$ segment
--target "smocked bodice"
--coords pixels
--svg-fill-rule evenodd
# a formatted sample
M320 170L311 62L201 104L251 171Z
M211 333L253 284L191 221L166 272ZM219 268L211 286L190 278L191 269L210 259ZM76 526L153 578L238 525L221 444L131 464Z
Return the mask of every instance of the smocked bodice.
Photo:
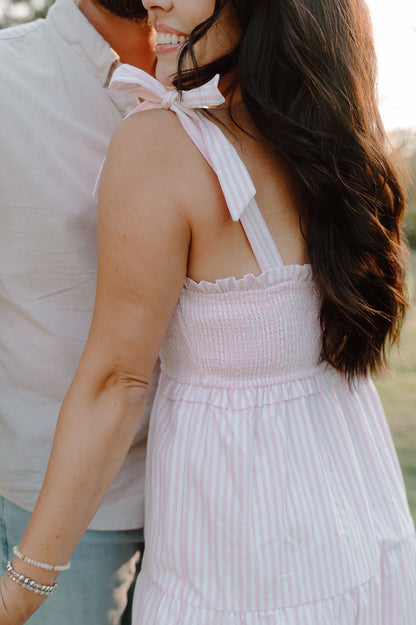
M211 384L219 386L238 386L266 384L275 379L289 379L309 376L316 370L320 351L319 302L309 266L292 266L276 268L265 272L259 277L247 276L241 280L227 279L211 283L204 282L197 284L188 278L179 299L162 346L161 357L164 374L179 381L187 380L197 384Z

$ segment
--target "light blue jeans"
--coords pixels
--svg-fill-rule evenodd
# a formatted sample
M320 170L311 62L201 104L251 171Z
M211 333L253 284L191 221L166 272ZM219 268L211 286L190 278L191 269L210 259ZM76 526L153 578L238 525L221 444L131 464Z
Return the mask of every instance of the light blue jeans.
M58 580L59 588L27 622L34 625L131 625L131 604L127 605L130 595L129 590L135 579L139 562L143 549L143 530L131 531L99 531L87 530L71 558L71 569L60 574ZM0 573L4 574L6 561L13 559L12 546L18 545L31 514L0 497Z

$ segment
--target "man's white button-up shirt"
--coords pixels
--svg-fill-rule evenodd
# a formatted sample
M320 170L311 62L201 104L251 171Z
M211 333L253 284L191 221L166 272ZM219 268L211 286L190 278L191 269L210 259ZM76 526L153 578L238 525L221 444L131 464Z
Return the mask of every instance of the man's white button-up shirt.
M29 511L33 508L44 476L60 406L74 374L87 338L95 296L96 266L96 204L92 197L94 182L113 130L127 112L137 104L136 98L127 94L110 92L106 87L119 58L71 0L57 0L46 19L0 31L0 79L1 85L0 114L0 495ZM134 529L144 525L144 426L136 437L125 464L89 528L102 530Z

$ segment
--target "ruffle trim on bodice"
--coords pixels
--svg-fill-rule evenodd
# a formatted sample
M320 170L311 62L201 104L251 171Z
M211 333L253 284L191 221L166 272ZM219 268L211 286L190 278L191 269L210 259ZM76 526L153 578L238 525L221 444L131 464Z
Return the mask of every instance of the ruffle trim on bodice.
M314 625L401 625L414 625L414 615L416 611L416 569L415 565L416 555L415 537L413 533L407 540L397 545L391 550L381 554L378 569L373 577L361 585L335 596L309 603L269 610L262 610L251 612L241 612L212 610L186 604L179 599L163 593L143 571L140 575L136 590L133 611L133 623L145 623L149 625ZM221 557L221 554L211 554L215 557ZM405 570L406 577L402 578Z
M199 378L195 377L191 382L172 379L162 372L159 383L158 393L174 401L206 404L213 406L230 410L242 410L255 406L274 405L291 400L325 392L339 384L347 384L345 378L340 374L326 365L315 367L312 371L305 371L303 378L301 372L296 372L298 377L293 376L277 379L267 379L257 378L253 380L231 378L229 387L224 376L219 377Z
M288 265L272 267L255 276L252 274L247 274L241 278L230 277L219 279L214 282L204 281L197 282L186 276L184 287L186 290L209 294L222 293L236 291L264 290L283 283L288 282L304 283L313 282L312 268L309 263L304 265Z

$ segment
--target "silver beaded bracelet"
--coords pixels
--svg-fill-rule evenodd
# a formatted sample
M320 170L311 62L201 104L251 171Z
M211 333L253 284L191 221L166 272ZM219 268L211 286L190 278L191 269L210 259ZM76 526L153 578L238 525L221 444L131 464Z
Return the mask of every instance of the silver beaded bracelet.
M27 556L20 552L19 547L17 545L13 547L13 554L18 558L23 561L39 568L52 571L56 571L58 572L68 570L71 566L70 562L63 565L56 565L45 563L40 562L33 559Z
M8 561L6 565L6 571L11 580L25 589L40 595L47 596L51 596L58 587L57 582L52 585L40 584L22 574L17 573L14 569L10 561Z

